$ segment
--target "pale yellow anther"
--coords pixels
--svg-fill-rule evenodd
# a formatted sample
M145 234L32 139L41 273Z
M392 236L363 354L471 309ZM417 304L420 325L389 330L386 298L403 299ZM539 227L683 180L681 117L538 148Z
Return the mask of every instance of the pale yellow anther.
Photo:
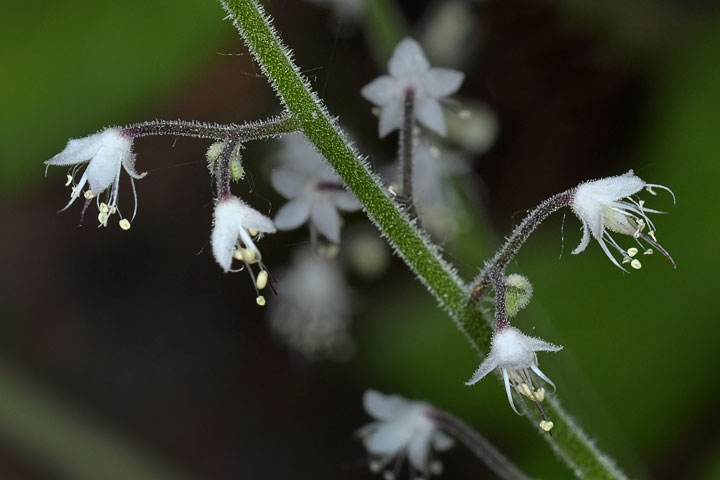
M471 111L467 109L463 109L458 112L458 117L461 119L469 119L472 115Z
M259 290L260 290L264 289L267 285L269 276L267 271L263 270L258 274L258 275L256 279L256 285Z
M627 253L630 257L634 257L640 251L636 248L634 247L627 249Z
M242 253L239 249L236 249L233 253L233 258L236 260L242 261L243 260Z
M73 180L73 176L72 176L68 174L67 176L67 180L65 184L66 187L71 185L71 184Z
M256 300L257 305L262 306L264 306L266 302L265 297L261 295L257 297Z
M89 189L85 191L84 196L87 199L91 199L95 197L94 192L93 194L92 190Z
M395 191L395 187L392 185L391 184L388 188L388 192L394 197L398 195L396 189Z
M654 251L650 248L648 248L648 249L644 251L644 255L650 255L654 253Z
M130 229L131 227L131 222L126 219L122 219L119 221L119 225L122 230L126 231Z
M533 392L530 388L526 383L521 383L521 384L517 386L517 388L518 392L532 400L534 397Z
M554 427L554 423L551 421L542 420L539 424L540 427L543 431L548 432Z
M633 268L637 270L641 269L642 265L640 261L638 259L634 259L630 264L632 268Z
M369 468L372 474L373 473L378 473L381 471L382 467L381 463L375 460L371 460L369 463Z
M643 206L644 208L645 201L640 199L638 203L642 210Z
M632 259L628 256L625 256L622 261L623 265L624 264L631 262Z
M109 207L103 201L101 204L100 202L99 209L101 213L103 213L107 214L109 211Z
M545 398L546 394L545 389L541 387L534 392L535 398L538 402L543 402Z
M259 232L256 230L252 229L248 229L249 234L254 237L257 236Z
M443 472L443 463L438 460L434 460L430 463L429 468L430 472L434 475L437 476L441 475Z
M98 219L99 223L103 225L107 225L108 215L106 212L101 211L98 215Z
M249 264L252 264L257 262L258 260L257 256L253 250L246 248L239 249L239 250L241 254L242 258L243 261Z

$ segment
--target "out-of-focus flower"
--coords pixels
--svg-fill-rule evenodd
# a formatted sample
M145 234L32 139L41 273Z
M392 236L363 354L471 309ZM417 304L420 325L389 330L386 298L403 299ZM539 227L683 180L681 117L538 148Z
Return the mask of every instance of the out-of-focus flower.
M615 265L624 270L607 246L606 241L619 252L623 263L629 263L634 269L640 269L642 265L639 259L635 258L639 251L638 248L623 249L615 240L609 232L614 232L634 237L644 254L651 254L653 250L641 242L641 240L658 250L675 265L670 255L657 241L655 234L656 228L647 213L663 213L657 210L646 208L644 201L633 196L644 189L654 195L654 188L666 190L675 198L673 192L665 186L645 183L630 170L625 174L582 183L575 190L571 205L572 210L582 222L583 236L579 245L572 253L577 254L585 250L590 241L591 236L596 239L607 256ZM650 229L645 233L646 228Z
M336 244L340 243L341 220L338 210L355 211L360 208L359 202L346 188L339 176L334 172L320 155L302 135L296 134L286 136L283 151L279 154L282 165L274 170L271 175L272 184L279 193L291 200L278 210L274 220L278 230L290 230L298 227L309 220L312 229L314 228L330 241Z
M379 134L381 138L402 125L406 98L412 95L415 117L421 125L443 136L447 133L442 109L439 100L456 92L464 79L464 74L460 71L442 68L431 68L419 44L411 38L405 38L396 46L388 65L390 75L382 75L361 89L361 94L380 109Z
M134 179L140 179L146 175L135 172L135 156L132 150L132 137L125 135L119 128L108 128L100 132L83 138L70 140L64 150L45 163L49 166L72 166L65 185L72 188L70 201L61 211L65 210L82 194L86 200L85 209L94 198L99 209L98 220L101 226L106 226L110 216L117 212L121 219L119 223L122 229L126 230L130 229L130 221L122 217L118 207L120 173L123 168L130 177L135 199L135 206L131 220L134 219L137 208L137 198L135 190ZM75 176L80 165L84 163L88 163L79 181L75 184ZM105 201L101 200L101 195L107 192ZM88 188L83 192L86 184Z
M530 372L555 388L554 384L538 367L536 352L541 351L555 352L561 350L562 346L555 345L538 338L526 335L515 328L509 326L495 332L493 336L490 353L481 364L466 385L472 385L478 382L493 370L500 368L504 382L509 403L516 413L521 414L514 405L511 389L511 385L519 393L535 401L543 401L545 394L544 389L535 387L532 381Z
M351 322L351 296L345 281L344 275L338 262L318 256L309 249L303 248L295 253L291 267L278 276L279 293L277 299L269 306L268 317L272 330L282 341L310 359L328 358L339 360L349 359L353 352L353 343L348 330Z
M364 393L363 402L366 412L376 420L361 429L357 434L363 439L366 449L373 458L371 469L378 472L384 469L394 459L407 457L410 467L424 476L441 472L441 463L432 460L432 451L446 451L454 445L453 439L441 431L433 417L433 407L425 402L411 401L397 395L385 395L373 390L369 390Z
M265 298L258 293L268 285L269 275L262 261L262 257L253 237L257 240L265 233L274 233L276 229L271 220L267 217L249 206L236 197L231 196L217 201L214 212L214 224L211 236L212 252L217 262L225 272L234 271L231 269L233 259L242 261L244 265L240 270L247 268L257 292L256 302L261 306L265 304ZM258 265L259 273L255 277L250 265Z

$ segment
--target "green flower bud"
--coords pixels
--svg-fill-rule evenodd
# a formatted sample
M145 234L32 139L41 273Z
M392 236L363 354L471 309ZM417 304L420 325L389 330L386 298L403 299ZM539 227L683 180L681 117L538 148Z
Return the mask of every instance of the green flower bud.
M517 315L517 313L528 305L531 299L533 292L533 286L525 276L518 274L512 274L507 276L505 280L506 290L506 312L508 317L511 318Z

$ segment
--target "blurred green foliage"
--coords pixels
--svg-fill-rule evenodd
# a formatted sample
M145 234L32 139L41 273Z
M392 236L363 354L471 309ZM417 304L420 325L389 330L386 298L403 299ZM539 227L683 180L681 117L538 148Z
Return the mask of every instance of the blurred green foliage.
M160 0L146 3L98 2L87 0L71 0L60 2L44 2L41 7L34 3L17 3L3 11L3 27L0 31L0 56L2 60L0 126L0 191L18 191L29 181L38 181L42 176L42 162L61 150L70 136L77 137L92 133L105 125L135 120L134 112L149 110L148 104L170 96L178 84L188 80L192 68L201 69L204 61L211 57L221 35L230 32L219 27L223 12L216 2L191 0Z

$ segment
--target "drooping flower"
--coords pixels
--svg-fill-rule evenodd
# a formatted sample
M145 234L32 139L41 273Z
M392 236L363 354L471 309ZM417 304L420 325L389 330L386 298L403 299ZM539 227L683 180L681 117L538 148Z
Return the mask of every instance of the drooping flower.
M336 244L340 243L341 220L338 210L355 211L360 208L359 202L346 188L339 176L329 167L323 158L304 137L299 135L286 135L284 147L280 155L282 165L271 173L272 185L279 193L290 200L277 213L274 220L278 230L291 230L310 220L311 229L315 229L330 241Z
M425 402L411 401L397 395L385 395L373 390L367 390L363 397L364 408L376 421L362 428L357 434L363 439L366 448L374 460L371 464L371 469L378 472L384 469L392 460L407 457L410 467L424 476L441 473L441 463L432 460L433 451L446 451L454 445L453 439L442 431L432 416L433 407Z
M493 370L499 369L502 375L509 403L516 413L521 414L515 406L512 395L512 389L534 401L542 401L545 393L544 389L535 387L531 377L531 372L545 382L555 387L554 383L538 368L536 352L541 351L555 352L561 350L562 346L555 345L538 338L529 336L524 334L514 327L508 326L493 333L490 353L481 364L466 385L472 385L478 382Z
M276 300L270 306L268 317L272 330L280 340L310 359L330 359L340 361L347 360L352 356L354 348L349 330L351 322L351 294L346 283L339 261L327 259L316 254L310 249L302 248L294 254L291 267L277 277L282 289Z
M464 74L460 71L443 68L431 68L429 63L419 44L411 38L404 38L396 47L388 63L389 75L382 75L361 89L361 94L372 103L380 108L379 135L381 139L393 130L401 127L403 121L405 101L408 94L413 96L415 117L421 125L443 136L446 134L446 125L439 100L456 92L464 79Z
M130 177L135 199L135 206L131 220L134 219L137 209L137 198L134 180L143 178L146 173L140 174L135 170L135 156L132 150L132 137L125 135L119 128L108 128L100 132L83 138L70 140L63 151L44 163L48 166L72 166L65 185L72 188L70 201L61 211L67 209L82 194L86 200L85 209L94 197L99 210L98 219L101 226L106 226L110 216L117 212L121 218L120 225L124 230L130 229L130 222L121 215L118 205L120 175L123 168ZM75 176L80 165L84 163L88 163L79 181L75 184Z
M212 252L217 262L225 272L241 270L247 268L257 292L257 303L261 306L265 304L265 298L258 292L268 285L269 274L263 263L261 254L255 243L264 233L274 233L276 229L271 220L267 217L249 206L236 197L231 196L217 201L214 212L214 224L211 236ZM243 262L244 266L237 270L232 270L232 263L233 259ZM256 277L252 270L251 265L257 265L260 269Z
M641 269L642 263L635 257L639 251L637 247L623 249L609 232L613 232L634 237L644 254L650 254L654 251L648 245L657 249L675 265L670 255L658 242L655 235L656 227L647 214L663 212L645 207L645 201L634 196L644 189L654 195L654 188L666 190L675 198L673 192L665 186L646 183L630 170L625 174L582 183L575 190L571 205L572 210L582 222L583 236L580 243L572 253L577 254L585 250L590 241L591 236L596 239L607 256L615 265L624 270L608 247L607 242L619 252L623 263L629 263L634 269Z

